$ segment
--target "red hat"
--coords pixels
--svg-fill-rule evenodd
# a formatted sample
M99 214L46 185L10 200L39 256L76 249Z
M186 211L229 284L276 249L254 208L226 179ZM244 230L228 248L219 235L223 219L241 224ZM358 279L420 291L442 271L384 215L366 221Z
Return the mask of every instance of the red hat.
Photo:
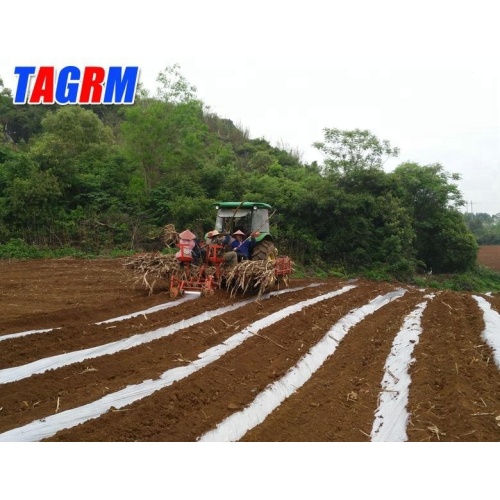
M186 230L179 234L179 237L182 239L188 240L192 240L196 238L196 235L192 233L188 228L187 230Z

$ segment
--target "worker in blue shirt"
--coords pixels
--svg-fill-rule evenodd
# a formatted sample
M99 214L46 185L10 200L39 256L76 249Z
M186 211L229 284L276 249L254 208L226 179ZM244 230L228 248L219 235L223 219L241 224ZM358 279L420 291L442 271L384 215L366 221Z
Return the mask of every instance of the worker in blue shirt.
M252 250L255 244L255 240L251 235L248 239L246 236L241 230L237 230L236 232L232 234L234 240L231 244L231 246L236 253L238 257L238 261L245 260L249 260L251 255Z

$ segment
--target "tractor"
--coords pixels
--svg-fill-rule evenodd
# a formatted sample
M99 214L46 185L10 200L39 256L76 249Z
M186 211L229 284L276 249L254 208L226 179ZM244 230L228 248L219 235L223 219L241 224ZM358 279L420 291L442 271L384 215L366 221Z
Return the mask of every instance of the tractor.
M274 213L268 214L272 207L266 203L254 202L222 202L215 205L217 213L214 227L219 233L231 235L239 230L248 235L253 235L255 242L251 256L251 261L264 261L263 267L252 266L253 272L270 273L272 280L278 283L282 281L287 283L288 277L292 272L292 262L289 257L277 255L277 250L269 230L269 219ZM198 291L202 293L211 293L216 289L226 285L227 269L224 269L223 260L221 256L222 246L210 244L206 248L204 261L198 266L193 266L191 257L180 257L182 273L171 276L170 290L171 296L175 297L187 291ZM249 261L238 263L230 273L233 280L239 272L251 277L251 272L248 267ZM261 282L263 274L253 276L256 282Z
M255 243L252 253L252 260L275 260L277 256L277 252L269 228L269 219L274 213L268 214L272 207L266 203L254 202L222 202L215 205L217 212L216 216L215 229L224 234L232 234L236 231L239 230L248 235L256 232Z

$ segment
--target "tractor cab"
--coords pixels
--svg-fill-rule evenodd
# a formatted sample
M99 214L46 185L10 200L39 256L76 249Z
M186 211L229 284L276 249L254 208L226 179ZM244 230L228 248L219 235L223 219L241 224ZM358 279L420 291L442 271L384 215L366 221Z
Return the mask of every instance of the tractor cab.
M247 237L255 233L255 243L253 247L251 260L275 260L277 255L277 251L274 245L273 238L270 233L269 222L271 206L265 203L255 202L221 202L216 205L217 214L214 228L220 232L226 234L231 234L240 229Z
M217 214L215 225L215 229L222 233L231 234L238 230L244 232L247 236L256 230L260 233L258 241L270 236L269 231L269 211L272 207L266 203L244 202L223 202L216 205Z

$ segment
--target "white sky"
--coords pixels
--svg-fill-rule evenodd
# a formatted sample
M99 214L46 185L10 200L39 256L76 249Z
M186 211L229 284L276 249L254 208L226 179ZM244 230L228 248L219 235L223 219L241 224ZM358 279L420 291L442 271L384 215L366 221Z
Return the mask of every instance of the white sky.
M198 88L198 95L215 113L249 129L251 137L264 137L274 145L283 143L302 152L304 161L323 160L311 143L323 139L322 128L367 129L401 149L400 157L387 163L387 170L406 160L424 165L439 162L447 171L461 173L460 189L473 212L500 213L500 72L498 16L494 1L429 1L411 2L384 0L319 1L315 0L285 2L256 0L247 3L225 0L178 2L144 0L140 2L91 0L79 5L53 0L38 3L32 0L22 3L22 13L12 4L2 5L0 75L8 88L16 88L15 65L139 65L142 84L154 91L156 74L177 62L187 80Z

